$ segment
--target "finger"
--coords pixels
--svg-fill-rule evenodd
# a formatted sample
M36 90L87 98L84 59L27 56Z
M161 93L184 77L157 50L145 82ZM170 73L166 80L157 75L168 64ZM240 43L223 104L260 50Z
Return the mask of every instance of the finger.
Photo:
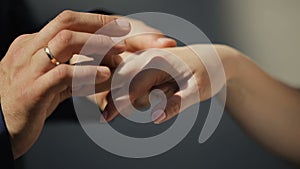
M130 23L123 19L117 19L117 17L98 14L85 13L81 12L76 12L67 10L58 15L58 16L47 24L38 34L34 40L34 43L40 45L32 46L30 50L36 51L40 48L46 46L47 44L56 34L65 29L80 32L92 33L103 34L109 36L122 36L127 34L130 30ZM99 32L98 30L109 23L108 29L106 27L103 32L101 29Z
M97 93L110 90L111 84L111 78L107 80L103 83L97 84L95 86L95 92Z
M84 85L76 87L73 87L71 91L72 91L72 96L86 96L91 95L96 93L95 89L95 85L93 84L89 84L91 85ZM68 91L65 91L68 97L71 97L69 96L68 95ZM100 80L100 83L98 82L100 86L102 82ZM105 90L102 90L98 92L102 92Z
M120 44L116 45L114 43L110 37L102 35L95 35L87 33L77 32L66 30L64 30L59 33L48 43L48 47L53 55L60 63L64 63L68 61L72 58L74 54L78 54L78 53L95 57L97 56L102 58L107 54L111 55L114 54L118 54L124 51L125 45ZM45 57L45 53L44 49L40 49L32 58L33 63L37 71L45 72L54 67L54 65L50 62L48 57Z
M102 112L105 108L107 104L107 97L109 93L109 91L105 91L103 92L97 93L94 95L97 103L101 111L102 109Z
M167 121L175 116L187 108L196 103L200 101L199 95L198 92L198 88L193 86L189 86L177 92L172 96L166 100L166 103L162 102L153 108L152 113L152 119L155 124L160 124Z
M168 38L161 34L143 34L137 36L131 37L127 39L126 40L126 51L131 52L135 52L151 48L160 48L175 47L177 43L176 42L174 39Z
M48 47L53 50L52 51L55 56L59 56L61 60L61 62L65 62L70 60L71 57L75 54L87 55L88 56L94 55L99 56L103 56L109 53L110 54L119 54L125 51L125 45L124 43L120 43L116 45L112 38L108 36L79 32L72 31L66 30L64 30L60 32L48 43Z
M145 66L145 67L159 64L159 66L166 66L171 67L167 62L166 58L158 56L154 56L156 57L152 57L144 59L141 57L136 58L125 63L123 67L114 74L120 75L116 78L113 78L117 81L113 81L111 86L113 95L116 98L111 98L107 107L106 112L109 119L106 120L111 120L111 117L115 117L119 112L117 112L115 106L114 108L113 102L120 103L121 106L117 105L118 110L122 110L123 107L126 108L138 98L142 97L151 91L152 88L158 85L162 84L171 79L170 75L164 71L157 69L148 69L144 70L139 73L130 81L127 79L131 79L131 76L136 74L134 72L139 72L141 68ZM126 90L124 86L129 86L129 91L123 91ZM124 90L118 90L122 88Z
M134 101L134 103L131 102L129 98L129 96L123 96L120 100L112 98L111 93L108 95L107 104L104 110L105 120L109 122L115 118L120 114L121 114L124 116L129 116L133 111L131 106L133 106L138 109L140 110L144 110L150 107L149 97L149 93L145 95ZM173 92L169 92L165 91L168 93L165 93L166 97L171 97L169 96L175 93ZM119 106L118 108L115 106ZM170 91L172 90L167 90ZM128 105L131 104L133 105Z
M98 64L109 67L111 70L115 70L122 62L123 64L123 57L117 54L116 56L113 52L110 52L104 56L104 58L99 58L102 56L96 56L94 55L90 56L86 56L81 54L79 55L75 54L69 61L70 64L77 65L100 65Z
M155 87L151 89L151 91L146 94L135 99L133 103L134 107L139 108L137 109L142 109L149 108L151 105L151 101L159 99L163 96L160 95L160 93L163 93L166 99L172 96L178 91L178 87L176 83L168 83L170 82L157 86L155 86ZM157 90L161 91L158 94ZM151 97L153 98L150 98Z
M156 86L160 85L167 81L171 78L170 75L163 71L155 69L148 69L139 73L131 82L131 84L129 88L130 98L133 102L138 98L139 98L150 92L150 90Z
M69 91L73 88L79 88L86 85L93 85L101 83L107 80L110 76L110 72L109 68L101 66L75 66L62 64L56 67L40 77L36 80L36 90L41 93L52 93L57 94L62 92L66 90ZM68 92L69 96L71 96L71 92Z
M130 83L129 90L129 91L126 91L122 90L124 86L124 84L117 88L114 87L117 86L121 84L124 83L122 79L129 79L125 77L127 76L126 75L123 77L118 79L118 83L121 80L120 84L119 83L115 84L112 84L112 92L114 92L114 97L116 98L111 98L112 96L110 93L110 97L108 100L108 104L105 110L105 113L107 117L106 120L109 121L116 117L119 113L124 113L122 112L118 112L117 109L121 111L126 109L129 105L133 103L139 98L143 97L149 93L153 87L157 86L164 83L170 79L170 76L165 72L160 70L154 69L146 69L136 75ZM121 73L130 75L132 73L127 73L123 71ZM153 60L157 61L161 61L163 60L157 59L156 58ZM116 108L114 102L116 102L116 106L120 106ZM126 68L125 68L121 70L126 70ZM127 65L128 67L128 62ZM128 93L129 92L129 96Z
M104 119L108 122L112 121L115 117L119 115L119 113L117 109L114 104L114 101L112 97L111 92L107 95L107 104L102 114Z
M103 79L103 78L100 80L95 82L95 84L81 85L78 87L73 87L73 96L85 96L98 93L106 92L108 91L107 86L109 86L110 82L109 79Z
M142 109L146 109L149 104L148 97L148 95L145 95L140 98L142 100L137 100L140 102L133 102L130 100L130 96L128 95L120 96L122 97L113 98L111 93L109 93L107 103L108 101L108 103L104 110L105 118L108 122L112 120L118 116L120 114L121 114L126 117L131 115L135 110L134 107L141 110Z
M51 100L51 104L52 105L48 106L48 110L46 114L47 119L55 110L58 106L60 102L61 102L67 99L68 98L63 98L60 96L52 96L54 97L48 100Z
M175 47L176 45L176 41L172 39L166 38L162 32L154 28L147 25L144 22L130 18L127 20L129 20L131 25L131 29L130 33L125 37L129 37L126 40L127 47L127 51L131 52L135 52L146 49L151 48L156 48Z
M114 89L112 92L115 92L113 99L111 93L110 93L108 99L108 103L104 111L105 112L106 120L109 121L113 120L117 115L121 113L126 116L130 115L133 111L132 109L132 105L138 109L145 109L149 108L150 104L149 97L152 89L156 89L160 90L165 94L167 98L174 94L178 89L176 83L169 83L158 85L160 83L165 80L160 79L170 78L166 73L158 70L151 70L145 71L137 75L131 83L130 92L129 90L130 95L126 95L125 91L121 89ZM149 78L151 77L157 77L155 78Z

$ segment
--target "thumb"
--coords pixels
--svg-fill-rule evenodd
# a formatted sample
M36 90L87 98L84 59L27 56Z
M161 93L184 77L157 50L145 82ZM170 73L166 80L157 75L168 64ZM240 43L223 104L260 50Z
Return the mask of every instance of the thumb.
M167 121L186 109L196 103L200 101L200 97L194 87L189 87L179 91L170 97L165 101L164 100L154 107L152 111L152 121L156 124L160 124Z
M157 41L155 42L158 48L161 48L174 47L177 45L177 42L173 39L165 37L161 37L155 40Z

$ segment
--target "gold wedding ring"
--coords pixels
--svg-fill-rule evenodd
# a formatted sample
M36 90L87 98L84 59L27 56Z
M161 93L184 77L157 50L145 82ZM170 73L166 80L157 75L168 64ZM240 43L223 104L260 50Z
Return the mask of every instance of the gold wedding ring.
M60 63L54 56L51 52L49 48L47 47L45 47L44 50L51 62L57 66L61 64Z

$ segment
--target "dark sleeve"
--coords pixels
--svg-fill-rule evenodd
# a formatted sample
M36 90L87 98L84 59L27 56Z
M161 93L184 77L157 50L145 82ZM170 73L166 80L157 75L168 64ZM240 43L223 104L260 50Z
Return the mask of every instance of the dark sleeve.
M11 145L9 136L6 125L4 119L2 111L2 108L0 104L0 168L3 169L13 169L14 167L14 161L11 149Z

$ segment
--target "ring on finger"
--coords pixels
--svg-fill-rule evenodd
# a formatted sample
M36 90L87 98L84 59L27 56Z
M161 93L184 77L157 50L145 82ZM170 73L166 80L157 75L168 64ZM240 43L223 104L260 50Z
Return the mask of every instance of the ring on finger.
M51 62L52 63L57 66L61 64L54 56L48 47L45 47L44 50Z

